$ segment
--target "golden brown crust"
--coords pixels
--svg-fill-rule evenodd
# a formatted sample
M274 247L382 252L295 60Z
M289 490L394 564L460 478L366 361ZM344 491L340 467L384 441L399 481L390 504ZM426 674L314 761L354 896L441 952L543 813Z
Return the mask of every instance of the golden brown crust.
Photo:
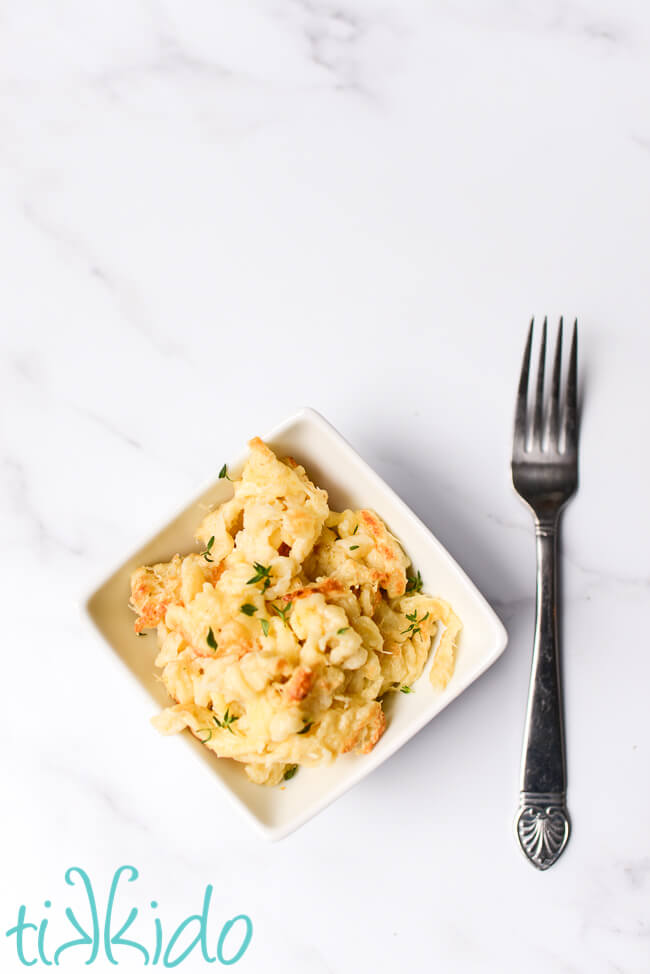
M370 753L374 748L386 729L386 718L380 703L377 703L369 719L354 731L345 741L342 748L342 753L348 753L356 749L362 754Z
M403 595L406 589L406 581L405 566L408 562L404 558L401 548L394 538L390 535L380 518L372 510L360 510L360 520L365 530L374 540L376 553L385 567L380 570L374 569L373 575L381 586L394 598Z
M253 450L259 450L265 453L273 453L270 449L264 442L260 437L257 436L252 438L249 442L249 447Z
M169 605L179 602L181 581L181 557L177 553L169 563L157 564L151 567L142 567L133 572L131 579L131 605L139 616L133 626L137 634L148 628L155 628L164 618Z
M374 748L386 729L386 718L383 709L379 706L372 721L367 726L369 733L368 737L364 745L361 749L361 753L370 753Z
M292 676L285 686L285 694L288 700L295 701L300 701L304 699L310 691L313 680L313 674L310 668L300 666L294 672Z
M339 595L344 593L345 589L344 585L334 578L328 577L287 593L281 597L281 601L290 602L317 593L323 594L325 596Z

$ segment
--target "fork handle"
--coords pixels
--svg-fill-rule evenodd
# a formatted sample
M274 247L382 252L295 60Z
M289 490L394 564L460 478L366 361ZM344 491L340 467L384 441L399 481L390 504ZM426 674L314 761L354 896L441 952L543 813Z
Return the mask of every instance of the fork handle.
M556 861L568 841L570 827L566 804L566 771L557 620L557 544L558 522L556 518L550 521L536 520L537 578L535 633L522 759L519 812L516 821L517 834L523 851L537 868L546 869Z

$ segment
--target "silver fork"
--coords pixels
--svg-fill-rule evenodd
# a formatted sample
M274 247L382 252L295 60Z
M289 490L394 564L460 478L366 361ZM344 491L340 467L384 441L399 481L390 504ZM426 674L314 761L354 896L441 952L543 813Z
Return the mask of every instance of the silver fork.
M564 849L569 838L570 826L566 803L566 769L557 618L557 537L560 511L578 488L577 428L577 319L574 325L566 387L561 405L561 364L563 320L559 322L550 392L545 405L544 386L547 322L544 318L535 396L530 421L528 417L528 389L534 318L531 323L523 361L517 399L512 456L512 478L515 489L532 510L535 520L537 561L536 616L533 655L522 757L519 810L515 822L517 835L523 852L536 867L543 870L553 865Z

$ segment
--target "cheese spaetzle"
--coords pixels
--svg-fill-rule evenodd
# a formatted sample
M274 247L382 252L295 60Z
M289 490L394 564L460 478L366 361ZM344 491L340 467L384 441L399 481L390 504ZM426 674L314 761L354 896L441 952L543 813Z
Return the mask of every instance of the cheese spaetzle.
M241 762L252 781L272 785L293 774L296 766L315 766L347 752L369 753L385 731L386 721L381 699L391 690L408 689L421 675L437 633L442 630L429 676L434 689L443 689L452 677L460 622L448 603L421 592L421 578L406 575L411 562L381 519L371 510L331 512L326 492L313 484L302 467L290 458L280 459L257 437L240 478L233 482L233 497L205 516L195 535L204 551L175 557L169 562L139 567L131 577L131 604L136 613L135 632L156 627L159 643L156 665L162 672L162 682L175 702L152 720L162 733L174 733L186 727L217 755Z

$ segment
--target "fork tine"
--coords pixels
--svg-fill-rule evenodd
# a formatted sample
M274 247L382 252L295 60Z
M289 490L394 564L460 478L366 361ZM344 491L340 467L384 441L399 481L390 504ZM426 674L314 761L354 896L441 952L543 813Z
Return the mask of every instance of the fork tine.
M549 413L548 420L548 430L549 444L552 444L556 449L559 437L559 407L561 372L562 342L563 336L563 317L560 317L559 325L556 340Z
M533 435L532 439L533 447L541 450L542 445L543 423L543 404L544 382L545 361L547 330L547 316L544 319L539 357L536 394L533 415Z
M575 319L572 340L567 381L564 423L565 452L574 452L577 448L577 319Z
M534 321L534 316L531 321L523 358L518 391L516 407L513 446L513 452L525 451L527 408L527 396Z

